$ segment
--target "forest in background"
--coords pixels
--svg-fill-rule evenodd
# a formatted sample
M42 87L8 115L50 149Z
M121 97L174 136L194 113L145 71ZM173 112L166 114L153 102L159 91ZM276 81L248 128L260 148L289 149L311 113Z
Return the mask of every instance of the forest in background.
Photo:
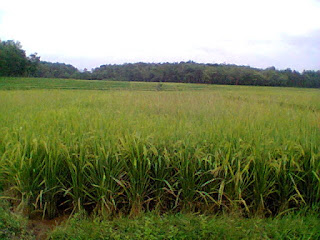
M72 65L63 63L54 63L40 60L36 53L27 56L20 43L12 40L4 41L0 41L0 76L12 76L16 77L21 76L30 77L53 78L70 78L75 79L98 80L108 79L109 80L132 81L157 82L199 83L214 84L237 85L274 86L297 87L320 88L320 71L306 70L301 73L292 69L279 70L274 67L270 67L265 69L254 68L247 66L240 66L232 64L211 64L197 63L192 61L175 63L136 63L114 64L102 65L89 71L87 70L81 71Z

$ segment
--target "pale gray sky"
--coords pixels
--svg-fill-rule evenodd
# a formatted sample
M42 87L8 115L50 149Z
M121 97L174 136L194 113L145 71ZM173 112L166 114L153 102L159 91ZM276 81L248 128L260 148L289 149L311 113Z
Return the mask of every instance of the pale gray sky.
M197 62L214 63L229 63L264 68L272 65L280 69L289 68L298 70L311 69L320 69L320 0L210 0L197 0L193 1L183 0L107 0L103 1L95 0L86 1L76 0L19 0L3 0L0 6L0 39L5 40L12 39L20 41L28 54L36 52L40 55L42 60L69 63L81 69L86 68L90 69L105 64L132 62L172 62L193 60Z

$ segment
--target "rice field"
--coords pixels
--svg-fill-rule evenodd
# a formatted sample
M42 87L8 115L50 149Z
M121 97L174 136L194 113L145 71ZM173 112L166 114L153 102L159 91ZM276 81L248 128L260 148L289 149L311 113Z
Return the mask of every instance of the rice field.
M84 210L90 213L108 217L121 215L136 216L143 212L154 211L161 213L174 212L194 212L205 213L236 212L244 216L273 216L303 209L317 209L320 205L320 90L313 89L227 86L182 84L136 83L97 81L22 79L20 86L17 79L0 79L0 187L4 197L10 199L17 209L30 215L37 214L52 218L66 212L72 213ZM36 81L43 81L38 88ZM66 89L66 85L75 87Z

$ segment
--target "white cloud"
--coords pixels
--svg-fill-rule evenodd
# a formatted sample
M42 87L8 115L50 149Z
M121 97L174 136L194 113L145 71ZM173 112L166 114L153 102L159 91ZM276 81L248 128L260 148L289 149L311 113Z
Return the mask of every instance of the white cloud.
M28 53L37 52L45 60L58 61L65 61L82 68L86 66L90 68L101 64L143 61L176 61L192 59L201 62L225 62L264 67L277 64L280 68L287 65L285 57L290 47L284 40L284 36L303 36L320 29L320 6L319 1L304 0L274 0L264 1L244 0L208 1L204 0L190 1L184 1L164 0L160 1L146 0L80 1L70 0L58 1L33 0L25 1L12 0L4 2L0 8L4 14L0 20L0 38L19 40ZM302 68L309 68L311 62L308 61Z

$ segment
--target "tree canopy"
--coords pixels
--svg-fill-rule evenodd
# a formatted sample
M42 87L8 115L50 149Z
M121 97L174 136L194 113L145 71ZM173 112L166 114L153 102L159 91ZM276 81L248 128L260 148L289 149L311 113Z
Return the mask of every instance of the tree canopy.
M0 64L1 68L0 75L3 76L20 76L25 74L27 70L28 63L28 59L27 58L24 50L22 50L21 45L19 42L15 42L11 40L7 40L9 41L1 41L0 44Z

